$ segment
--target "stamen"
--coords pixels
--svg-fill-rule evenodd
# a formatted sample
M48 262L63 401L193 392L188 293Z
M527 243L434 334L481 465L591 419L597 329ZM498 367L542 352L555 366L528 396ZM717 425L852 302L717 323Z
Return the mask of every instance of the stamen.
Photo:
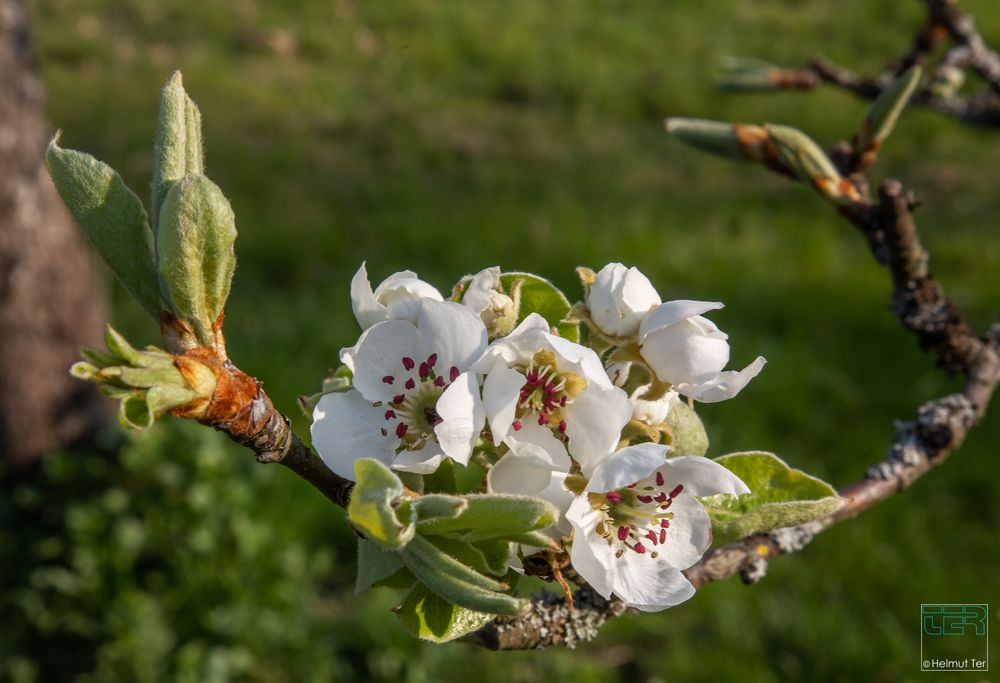
M660 544L664 544L666 540L666 537L667 533L665 528L661 528L659 536L659 540Z
M422 380L428 377L430 370L430 366L426 362L422 362L419 367L419 375Z
M394 383L394 377L391 375L387 375L382 378L382 382L386 384L391 385Z
M654 499L650 496L644 495L637 495L636 498L643 503L647 504L652 502L653 500Z
M650 540L653 545L656 545L658 541L658 538L655 532L651 531L647 531L646 537Z
M403 403L405 399L405 395L403 394L398 394L400 395L395 395L392 400L392 404L393 403L398 405Z
M547 418L545 414L543 413L541 414L540 414L538 419L538 423L540 426L544 426L547 422Z
M405 386L406 389L410 390L414 389L416 384L413 378L411 378L406 381Z
M449 372L450 382L455 382L459 376L460 372L458 368L452 365Z
M646 549L641 542L637 542L634 547L634 551L638 554L644 554L646 551Z
M415 362L412 358L408 357L403 357L402 362L404 369L408 371L412 370L415 366Z
M398 438L402 438L406 435L408 428L407 424L401 422L397 424L395 432Z
M567 425L565 420L560 420L558 428L560 433L565 433L567 428Z
M387 420L393 419L397 416L396 415L395 411L390 409L391 410L386 410L384 416L386 421Z
M657 470L655 479L656 483L657 486L661 486L661 488L664 484L664 478L662 472L658 471Z
M677 497L683 490L683 485L679 484L669 493L669 497L672 499Z
M512 424L512 429L513 427L514 431L519 431L522 427L522 423L519 421L515 420Z
M618 491L613 491L606 494L606 499L610 502L614 504L620 503L622 499L621 495Z
M671 520L663 518L665 519L661 519L660 524L661 528L665 529L670 527L670 521Z
M620 526L617 530L617 536L618 540L623 541L627 539L629 535L629 531L628 527Z
M444 387L446 383L444 377L442 376L437 376L434 381L434 385L438 387Z

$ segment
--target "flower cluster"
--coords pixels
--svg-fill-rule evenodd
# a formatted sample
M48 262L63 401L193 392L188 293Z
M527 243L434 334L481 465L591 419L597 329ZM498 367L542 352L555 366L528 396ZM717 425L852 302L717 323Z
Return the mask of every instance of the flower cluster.
M351 479L358 458L374 458L401 472L432 474L446 458L465 467L472 459L487 470L483 485L487 492L527 495L547 500L559 510L560 518L544 533L567 549L574 568L603 597L617 596L637 610L659 610L687 600L695 590L681 572L699 560L711 542L711 523L699 497L750 492L745 483L724 466L699 455L680 455L672 451L673 435L667 419L684 399L715 403L735 396L764 367L763 357L739 371L724 370L729 360L728 337L703 314L722 307L721 303L680 300L664 302L643 273L613 262L596 273L581 268L585 300L555 319L537 295L538 282L563 295L536 276L526 276L537 286L534 298L522 295L526 280L491 267L459 283L450 299L409 271L394 274L373 289L363 264L350 285L354 312L363 331L356 345L342 350L339 357L351 374L351 387L325 394L314 407L312 433L314 445L332 471ZM517 557L528 556L540 548L520 546Z

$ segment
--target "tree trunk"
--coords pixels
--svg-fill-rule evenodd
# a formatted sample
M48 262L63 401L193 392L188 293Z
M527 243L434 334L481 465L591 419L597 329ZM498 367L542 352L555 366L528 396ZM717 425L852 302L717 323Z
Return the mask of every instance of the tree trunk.
M44 93L31 46L25 11L20 0L0 0L0 455L14 467L35 462L50 449L87 438L106 420L106 407L102 398L86 383L71 379L67 371L77 356L78 345L98 343L104 318L103 295L98 289L89 250L47 175L43 155L51 130L43 111Z

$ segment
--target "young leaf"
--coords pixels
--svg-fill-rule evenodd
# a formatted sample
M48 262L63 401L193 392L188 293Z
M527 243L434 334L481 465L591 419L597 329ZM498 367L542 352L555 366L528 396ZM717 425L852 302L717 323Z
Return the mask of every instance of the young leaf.
M414 586L401 605L394 610L402 625L417 637L437 643L448 642L484 627L494 619L496 615L470 610L450 603L428 590L425 586L419 584Z
M140 200L111 167L84 153L58 147L58 133L49 144L46 154L46 161L53 181L61 197L93 246L99 253L127 290L157 322L165 308L161 302L154 255L153 236L145 210Z
M400 552L404 562L422 581L421 575L410 563L425 564L434 567L438 574L449 576L468 584L487 591L501 592L506 590L507 586L484 575L471 567L473 563L485 566L485 561L477 551L456 546L455 543L443 543L463 558L461 559L446 552L419 534ZM480 557L473 557L478 553Z
M467 502L462 497L439 494L427 494L410 502L410 508L416 522L447 518L454 518L467 508Z
M510 272L501 274L501 283L506 291L511 291L516 281L521 280L519 302L518 323L522 322L530 313L535 312L542 316L550 325L558 330L559 335L573 342L579 342L579 325L561 322L569 315L570 303L564 294L549 281L536 275L519 272Z
M448 555L420 536L416 536L400 553L403 562L416 578L430 590L449 602L477 611L514 616L523 609L523 602L501 592L507 586L496 582L475 571Z
M419 524L421 535L437 535L449 533L459 533L464 540L473 541L495 538L503 538L512 535L540 529L553 524L558 516L558 511L549 503L540 499L526 496L495 494L472 494L465 497L468 507L455 518L430 520Z
M424 475L424 491L430 493L446 493L450 494L458 492L458 486L455 474L455 466L451 458L443 461L435 471Z
M705 455L708 449L709 442L706 430L700 418L685 400L674 403L670 408L666 421L671 428L673 439L670 445L670 455L674 456L685 455Z
M922 68L918 65L914 65L883 90L872 105L861 125L855 139L855 145L858 152L876 151L893 130L899 117L919 84L923 74Z
M712 521L714 538L718 542L729 542L753 534L812 521L831 513L843 505L843 500L829 484L804 472L790 467L774 454L763 452L743 452L721 456L715 460L739 476L751 490L750 494L735 496L724 494L701 499Z
M390 551L367 539L359 539L358 546L358 564L355 588L355 594L360 594L372 587L377 582L386 580L405 566L397 553Z
M214 341L213 324L222 312L228 295L235 266L234 244L236 237L235 219L231 206L219 188L206 177L199 175L187 175L170 187L162 204L157 240L160 279L164 289L164 296L171 304L175 315L192 326L199 341L209 347Z
M176 70L162 87L155 140L151 206L154 220L154 232L158 232L161 208L172 185L188 174L204 174L200 112L184 90L181 73Z
M377 460L365 458L355 462L355 484L348 507L348 518L366 537L390 548L397 549L406 545L414 535L414 524L406 514L401 521L392 503L403 494L403 487L398 477L387 467Z

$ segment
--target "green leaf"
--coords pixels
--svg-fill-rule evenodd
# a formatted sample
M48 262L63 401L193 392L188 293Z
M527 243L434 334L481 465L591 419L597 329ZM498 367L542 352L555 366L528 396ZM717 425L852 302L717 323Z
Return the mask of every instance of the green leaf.
M725 455L714 460L741 478L751 490L750 494L739 496L724 494L701 499L712 521L716 542L727 542L765 531L804 523L829 515L844 504L834 488L822 480L790 467L774 454L763 452L744 452Z
M534 274L518 272L511 272L501 274L501 283L506 291L512 291L515 282L521 279L518 316L518 324L534 311L546 319L550 325L558 330L560 336L573 342L579 342L579 325L561 322L568 316L571 307L570 303L564 294L549 281Z
M734 124L712 120L672 117L665 120L665 126L667 133L688 145L709 153L735 160L747 160L746 152L737 135L737 129Z
M144 207L139 199L111 167L84 153L58 147L58 133L49 144L46 154L46 161L53 181L61 197L92 244L126 289L148 314L158 321L165 307L161 302L154 255L153 236Z
M200 112L184 90L181 73L176 70L162 87L155 140L151 207L154 219L154 231L158 233L161 209L171 187L187 174L204 174Z
M355 484L348 507L348 518L366 537L390 548L397 549L403 547L414 537L414 522L406 514L402 520L397 515L397 510L392 506L403 493L403 487L398 477L387 467L377 460L365 458L355 462Z
M413 538L400 553L403 562L416 578L430 590L449 602L477 611L514 616L522 610L524 602L502 592L507 586L483 575L442 551L420 535Z
M441 550L479 573L502 577L507 573L509 554L509 543L501 540L482 541L475 544L444 536L431 536L426 539Z
M550 503L534 497L499 494L469 494L465 498L469 506L456 517L448 519L436 519L420 523L420 533L426 535L437 535L449 533L459 534L464 540L471 541L506 537L540 529L553 524L558 516L558 512Z
M892 131L899 117L919 84L923 74L922 68L918 65L914 65L883 90L873 103L857 134L855 145L859 151L877 150Z
M681 400L671 406L667 416L666 422L671 428L673 440L670 446L670 455L694 455L703 456L707 452L709 444L707 433L701 419L685 400Z
M485 562L485 571L495 576L504 576L508 572L510 556L510 542L503 539L489 539L491 540L480 541L472 545L483 555Z
M434 472L424 475L424 491L428 493L458 493L458 486L455 474L455 463L450 459L445 459Z
M405 566L397 553L389 550L367 539L359 539L358 546L358 563L355 587L355 594L363 593L377 583L386 580Z
M214 342L213 324L224 309L235 267L234 245L237 232L232 208L220 189L206 177L194 174L186 176L171 186L162 205L157 239L160 275L164 296L171 304L175 315L192 326L198 339L203 345L210 346Z
M129 430L136 431L142 431L152 426L155 419L154 415L144 397L138 394L130 394L122 399L119 407L118 416L120 423Z
M402 625L417 637L437 643L448 642L484 627L496 617L492 614L470 610L450 603L428 590L424 585L415 585L401 605L394 610Z
M450 518L456 517L467 508L467 501L462 497L439 494L428 494L409 502L410 509L416 522L427 521L435 519Z

